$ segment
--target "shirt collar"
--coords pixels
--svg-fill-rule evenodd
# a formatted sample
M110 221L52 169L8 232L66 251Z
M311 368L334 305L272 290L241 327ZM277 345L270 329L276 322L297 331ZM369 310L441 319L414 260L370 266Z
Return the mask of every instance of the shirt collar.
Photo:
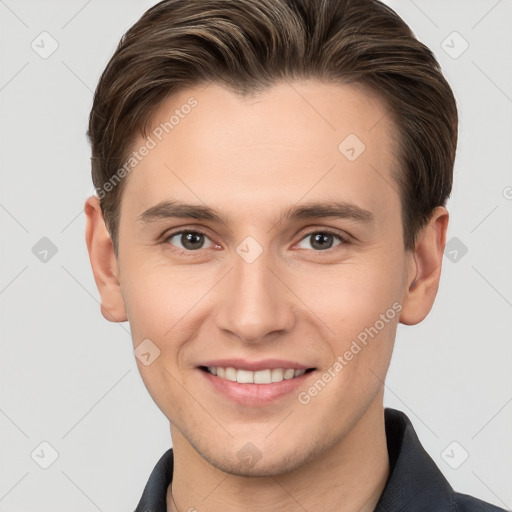
M402 411L388 408L385 411L385 424L390 470L385 488L378 502L374 512L396 512L405 510L447 512L456 510L454 502L455 494L452 488L432 459L422 446L410 420Z
M390 470L385 488L378 502L374 512L397 512L405 510L427 511L434 510L438 512L456 510L454 491L434 462L422 446L410 420L403 412L389 408L385 408L385 426L389 459L390 463ZM154 468L147 483L135 512L167 512L166 503L167 489L172 480L173 470L173 452L171 447L160 459Z

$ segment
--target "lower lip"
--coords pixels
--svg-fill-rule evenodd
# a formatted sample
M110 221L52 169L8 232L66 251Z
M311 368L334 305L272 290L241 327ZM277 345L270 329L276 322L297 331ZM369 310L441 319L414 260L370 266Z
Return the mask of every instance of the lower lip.
M233 401L245 405L265 405L290 394L302 385L316 371L311 371L300 376L278 382L267 384L256 384L252 383L244 384L224 379L203 370L197 369L215 389Z

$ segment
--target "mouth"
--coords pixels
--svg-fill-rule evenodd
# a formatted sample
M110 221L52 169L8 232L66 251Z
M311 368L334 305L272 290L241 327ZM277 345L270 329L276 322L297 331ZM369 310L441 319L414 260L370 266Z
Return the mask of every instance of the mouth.
M270 368L254 371L227 366L228 367L214 366L201 366L198 368L205 372L224 380L244 384L261 384L266 385L281 382L285 380L290 380L298 378L307 373L313 372L315 368L297 368Z
M316 368L303 365L289 361L279 360L268 360L258 362L232 359L220 361L208 361L196 368L204 376L206 385L219 397L223 397L229 401L247 407L255 407L268 405L280 399L286 399L290 400L301 386L306 386L308 381L315 373Z

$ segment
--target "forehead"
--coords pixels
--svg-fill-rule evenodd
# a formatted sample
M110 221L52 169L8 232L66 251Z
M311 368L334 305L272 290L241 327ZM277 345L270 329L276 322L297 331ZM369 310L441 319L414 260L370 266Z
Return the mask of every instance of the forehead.
M244 98L215 83L200 87L185 89L167 98L153 115L148 132L149 139L139 137L133 148L136 152L143 146L151 146L130 173L124 194L134 215L161 201L177 198L190 202L212 203L230 213L240 207L247 212L265 212L274 204L278 210L286 203L296 203L302 199L315 199L359 201L361 207L372 208L386 207L386 201L399 201L396 185L391 177L391 169L395 165L392 153L392 136L394 128L382 100L367 91L354 85L329 84L311 81L278 83L256 97Z

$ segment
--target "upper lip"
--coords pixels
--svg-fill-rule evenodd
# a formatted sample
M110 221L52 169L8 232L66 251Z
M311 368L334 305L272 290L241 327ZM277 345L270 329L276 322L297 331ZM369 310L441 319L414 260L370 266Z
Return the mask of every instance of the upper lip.
M219 359L202 362L199 366L210 367L223 367L221 368L231 367L238 369L253 371L265 370L266 369L275 369L279 368L284 369L293 369L298 370L302 369L306 370L314 367L306 365L293 361L278 359L269 359L254 361L242 359L238 358L239 359Z

